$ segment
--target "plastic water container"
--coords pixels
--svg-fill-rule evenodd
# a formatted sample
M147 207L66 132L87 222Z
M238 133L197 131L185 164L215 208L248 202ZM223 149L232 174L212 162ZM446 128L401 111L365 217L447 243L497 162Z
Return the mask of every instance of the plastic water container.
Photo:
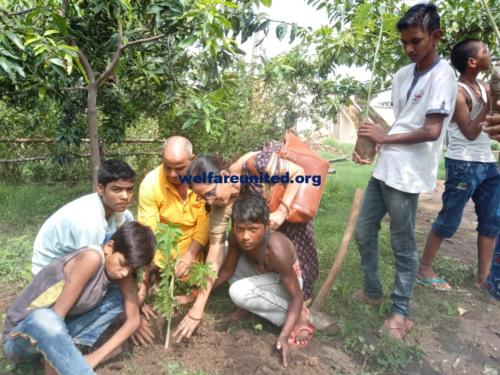
M495 298L500 300L500 234L497 238L497 242L493 256L491 270L490 274L488 277L488 286L490 294Z

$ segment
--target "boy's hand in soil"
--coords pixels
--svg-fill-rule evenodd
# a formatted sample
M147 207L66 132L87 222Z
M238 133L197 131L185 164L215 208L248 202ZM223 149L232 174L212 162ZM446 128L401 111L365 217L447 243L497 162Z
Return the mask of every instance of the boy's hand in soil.
M288 363L288 359L290 351L290 346L288 342L288 340L290 339L279 336L276 343L276 347L278 351L281 351L282 358L282 362L284 367L287 367Z
M153 344L154 342L155 335L151 328L150 324L147 319L143 316L141 316L141 322L139 328L135 331L131 337L132 341L133 341L134 345L141 345L145 346Z
M149 322L150 319L157 319L157 315L153 308L149 305L145 303L143 303L141 307L141 312Z
M180 343L184 337L190 338L193 333L197 327L200 323L202 318L197 319L191 316L191 311L189 311L179 324L177 328L173 334L173 336L176 341L176 343Z

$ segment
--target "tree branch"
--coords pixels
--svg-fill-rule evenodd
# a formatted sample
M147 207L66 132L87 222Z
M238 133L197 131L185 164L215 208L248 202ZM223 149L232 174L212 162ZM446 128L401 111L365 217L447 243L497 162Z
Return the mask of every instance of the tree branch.
M100 85L103 81L107 79L110 74L111 74L116 65L117 64L122 52L122 48L123 30L121 22L121 21L118 20L118 47L115 52L114 52L110 63L106 66L105 70L97 80L97 84Z
M137 40L133 41L127 43L121 47L121 50L123 50L134 45L141 44L153 41L155 41L164 37L168 35L164 33L165 34L162 34L150 37Z
M9 13L3 9L2 10L8 17L12 17L26 14L32 12L32 11L37 9L37 7L34 7L15 12Z
M76 45L74 41L71 42L73 46L78 48L77 53L82 64L87 74L88 78L91 83L95 83L95 75L89 62L86 56L81 49L79 49Z
M60 13L61 17L65 17L67 12L68 6L68 0L63 0L62 5L62 7Z
M63 87L59 89L62 91L79 91L77 90L87 91L88 89L87 87L79 86L75 87Z

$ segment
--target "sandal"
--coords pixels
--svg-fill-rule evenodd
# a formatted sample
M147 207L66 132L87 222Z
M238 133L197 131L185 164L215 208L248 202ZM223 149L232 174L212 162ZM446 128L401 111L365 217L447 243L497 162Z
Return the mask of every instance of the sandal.
M315 331L315 327L309 323L306 323L308 324L301 327L296 331L294 330L290 333L289 342L290 343L295 346L301 348L307 347L309 344L313 336ZM301 331L306 331L308 334L307 338L305 343L302 344L297 341L297 336L299 335Z
M440 277L436 277L425 278L418 276L417 277L417 283L420 285L425 286L441 291L450 291L453 289L452 288L449 284L444 278Z

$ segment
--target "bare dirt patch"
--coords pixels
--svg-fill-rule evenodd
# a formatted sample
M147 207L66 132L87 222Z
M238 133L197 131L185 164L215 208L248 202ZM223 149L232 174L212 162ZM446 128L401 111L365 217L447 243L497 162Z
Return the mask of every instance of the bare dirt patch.
M123 352L108 360L99 368L98 373L103 375L120 374L126 373L128 369L139 368L143 374L150 374L162 372L169 373L168 369L175 363L181 364L182 368L193 372L200 371L211 374L313 374L331 374L337 371L346 374L358 374L358 369L349 356L336 347L323 345L317 340L313 340L307 348L293 350L287 370L281 365L279 353L273 348L277 336L267 332L254 332L246 330L231 331L230 326L223 319L217 320L206 319L190 340L179 344L173 344L166 352L160 339L153 346L145 347L133 347L129 345Z
M461 223L459 228L455 235L450 239L445 239L439 251L439 255L446 255L456 259L465 263L471 262L477 260L476 243L477 232L475 230L477 224L477 220L472 201L469 201L465 208ZM423 236L424 242L433 221L437 215L442 206L442 202L441 197L444 190L444 180L438 180L436 189L430 193L420 195L417 217L417 229Z
M453 286L454 290L449 294L417 286L415 307L419 329L415 336L411 338L419 343L424 353L424 359L431 367L434 374L481 374L498 375L500 370L500 303L485 293L474 288L474 281L472 277L464 286ZM471 265L477 261L476 230L477 221L473 203L469 202L466 206L460 227L454 237L443 242L438 254L448 256L465 265ZM444 189L444 181L438 181L438 186L433 192L421 195L417 217L417 230L420 235L419 247L423 248L424 242L432 222L441 208L441 196ZM443 305L447 306L447 311L442 310ZM444 300L451 302L445 305ZM461 308L462 315L457 311Z

